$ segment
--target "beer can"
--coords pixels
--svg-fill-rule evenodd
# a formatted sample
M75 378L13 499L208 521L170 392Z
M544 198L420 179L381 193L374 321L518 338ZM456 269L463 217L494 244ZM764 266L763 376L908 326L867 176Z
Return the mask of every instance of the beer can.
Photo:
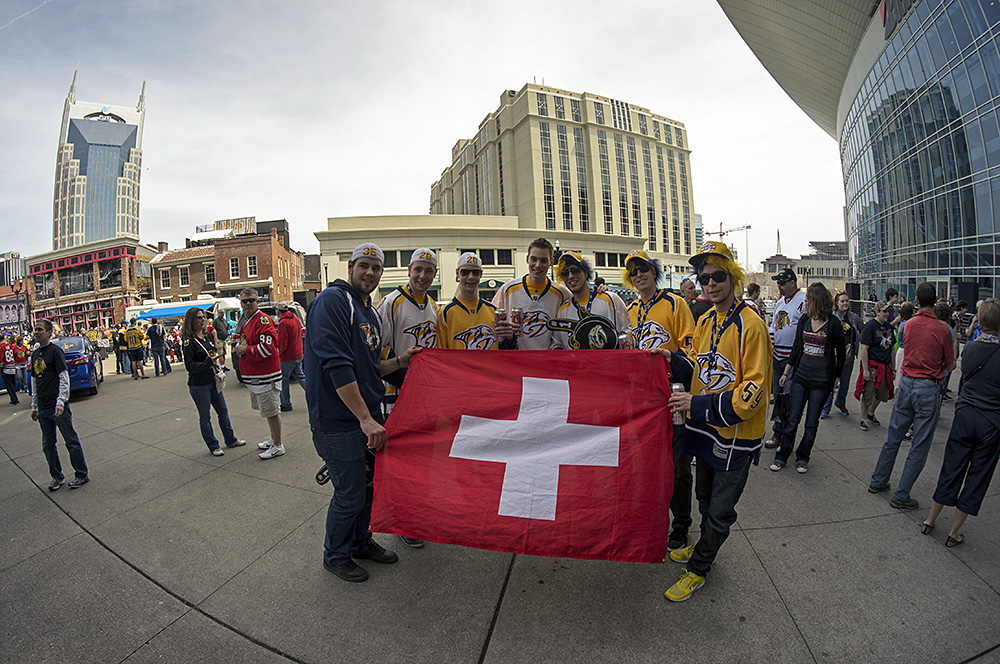
M507 321L507 312L505 308L497 308L495 311L495 319L496 323L504 322Z
M514 329L515 335L520 335L521 330L522 318L523 313L521 308L517 307L511 309L511 324Z
M631 349L631 336L628 332L618 335L618 349Z
M685 417L682 411L673 412L672 419L672 425L681 425L685 423ZM672 393L684 391L684 385L681 383L672 383L671 386Z

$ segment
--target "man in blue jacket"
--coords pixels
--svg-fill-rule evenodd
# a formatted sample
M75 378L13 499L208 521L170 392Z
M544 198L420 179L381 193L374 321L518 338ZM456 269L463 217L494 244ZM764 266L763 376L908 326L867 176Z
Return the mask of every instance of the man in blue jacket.
M368 469L374 467L374 453L385 444L386 436L380 407L384 393L382 378L405 368L419 348L413 347L398 355L380 361L381 337L379 317L371 305L370 295L378 286L383 270L384 254L376 244L366 243L355 248L348 266L348 281L337 280L314 299L307 311L308 325L303 347L306 370L306 397L314 446L325 462L335 491L328 510L324 548L324 567L345 581L362 582L370 576L353 558L366 559L385 564L397 562L398 556L375 542L369 529L373 495Z

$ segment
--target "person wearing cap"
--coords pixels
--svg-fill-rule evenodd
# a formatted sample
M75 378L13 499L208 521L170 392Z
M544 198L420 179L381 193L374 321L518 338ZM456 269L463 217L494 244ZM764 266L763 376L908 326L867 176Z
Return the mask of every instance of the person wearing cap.
M406 349L414 346L428 348L438 347L437 336L438 308L436 302L426 294L436 277L438 261L435 253L428 248L419 248L412 253L408 267L408 283L398 287L382 299L377 308L382 328L382 359L389 359L400 354ZM398 397L399 387L387 381L384 399L386 414L390 413ZM403 543L413 548L421 548L424 544L422 540L400 536Z
M590 286L590 280L593 272L589 263L578 252L567 252L562 254L555 268L555 272L559 281L568 288L572 296L557 311L555 318L579 321L591 315L601 316L612 324L617 334L625 333L629 325L625 304L617 294L610 292L598 292L598 288ZM554 331L552 337L552 349L569 349L569 332Z
M623 280L626 285L639 293L639 298L629 304L627 311L634 348L642 350L661 349L670 353L672 364L682 363L688 365L680 370L671 370L672 382L681 382L689 389L694 359L693 345L694 323L689 307L684 299L656 286L662 275L662 268L658 259L650 259L644 250L634 250L627 255ZM672 447L674 472L674 487L670 508L673 515L671 531L668 537L668 549L678 549L687 546L689 529L693 522L691 514L691 492L692 486L691 457L682 451L685 425L673 425Z
M257 445L261 451L258 455L261 460L269 460L286 454L282 439L282 425L280 411L281 368L278 347L278 333L273 319L259 309L259 294L255 289L245 288L239 293L243 314L243 322L239 330L239 342L233 349L233 357L239 357L240 374L251 396L251 409L259 411L261 417L267 421L269 436Z
M374 541L370 529L373 487L368 478L370 468L374 468L374 451L382 448L386 440L381 404L384 394L383 378L400 372L420 349L415 346L390 359L380 359L382 349L380 317L371 305L371 293L377 289L383 270L384 253L376 244L366 243L355 248L348 266L348 280L337 279L309 304L304 345L304 363L310 369L306 374L306 398L314 447L326 464L334 491L327 514L323 562L326 569L345 581L360 582L367 580L368 572L354 562L356 558L387 564L395 563L399 557Z
M549 318L555 318L558 310L570 297L569 292L549 279L548 272L554 261L554 250L551 243L545 238L538 238L529 244L527 258L528 271L525 277L512 279L501 286L492 300L496 308L507 310L507 320L498 322L496 328L497 335L503 342L516 344L518 350L548 350L551 346L552 332L547 326ZM510 325L511 311L516 308L522 309L521 329L516 330Z
M302 367L302 326L298 316L291 310L288 302L280 302L275 306L279 316L277 328L278 334L278 348L282 378L280 397L280 410L284 412L293 410L290 397L290 379L294 379L305 390L305 378Z
M697 458L695 492L702 517L700 539L693 544L670 552L670 560L687 565L679 580L664 593L670 601L684 601L702 585L737 517L736 506L746 485L750 465L758 463L766 424L771 365L771 344L766 325L740 298L745 274L724 242L708 241L690 261L714 306L698 321L694 336L695 367L689 392L673 392L668 403L673 412L686 412L687 423L682 449ZM671 361L671 369L677 373L685 365ZM671 360L678 354L664 352Z
M894 328L888 321L888 302L880 301L875 304L875 317L867 322L861 332L859 347L860 364L858 381L855 390L855 397L861 401L862 413L860 424L861 431L869 431L869 421L873 424L879 424L874 412L879 404L894 398L894 385L893 368L895 364L895 351L896 336Z
M481 260L474 252L465 252L459 257L456 272L458 291L449 304L442 308L438 313L437 336L439 347L453 349L488 350L497 348L497 338L495 333L496 307L489 301L479 295L479 285L483 272Z
M778 447L784 427L783 419L779 413L787 406L788 390L779 386L778 381L783 374L788 363L795 340L797 325L806 308L806 293L798 288L796 275L789 267L771 277L777 284L782 297L775 303L769 328L770 337L773 345L772 375L774 382L771 386L771 393L776 397L772 413L772 435L765 445L769 450Z

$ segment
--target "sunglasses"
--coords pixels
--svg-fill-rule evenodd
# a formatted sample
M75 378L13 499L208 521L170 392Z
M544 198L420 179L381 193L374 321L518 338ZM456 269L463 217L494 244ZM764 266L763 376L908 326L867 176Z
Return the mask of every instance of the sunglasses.
M257 298L253 298L249 299L241 299L241 303L244 304L248 304L250 303L257 302Z
M699 274L698 281L701 285L705 286L709 284L710 280L714 280L718 284L724 283L728 278L728 273L723 270L718 270L712 273Z
M561 277L565 278L571 275L581 274L584 271L578 266L568 266L561 271Z
M207 316L201 315L195 317L196 319L205 320Z
M629 271L629 276L633 278L642 273L646 273L650 272L654 268L648 263L646 263L636 267Z
M483 271L476 269L459 269L459 273L461 277L467 277L476 274L481 274Z

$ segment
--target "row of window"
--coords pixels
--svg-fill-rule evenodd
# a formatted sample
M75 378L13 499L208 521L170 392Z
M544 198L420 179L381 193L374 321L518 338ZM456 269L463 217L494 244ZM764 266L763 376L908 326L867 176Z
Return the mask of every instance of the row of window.
M611 99L612 121L614 128L626 131L633 131L632 112L629 104ZM684 143L681 129L653 120L653 135L656 140L661 140L669 144L674 144L672 129L676 134L676 146L683 147ZM555 119L566 119L565 106L565 98L553 94L554 114ZM536 93L536 106L538 115L548 117L548 95L544 93ZM572 122L582 122L581 101L570 98ZM604 103L594 101L595 120L598 124L605 125ZM647 115L636 112L639 130L642 135L649 135ZM485 124L479 136L479 146L474 146L476 150L481 149L488 140ZM497 117L497 137L500 133L500 121ZM661 139L661 126L663 131Z
M188 266L179 266L178 271L178 288L190 287L190 272ZM240 263L238 256L229 258L230 280L241 280ZM249 255L247 259L247 278L254 278L258 276L256 255ZM160 289L171 289L171 283L170 268L160 269ZM205 283L214 283L216 279L215 265L211 263L204 263ZM281 269L282 261L278 260L279 270Z

